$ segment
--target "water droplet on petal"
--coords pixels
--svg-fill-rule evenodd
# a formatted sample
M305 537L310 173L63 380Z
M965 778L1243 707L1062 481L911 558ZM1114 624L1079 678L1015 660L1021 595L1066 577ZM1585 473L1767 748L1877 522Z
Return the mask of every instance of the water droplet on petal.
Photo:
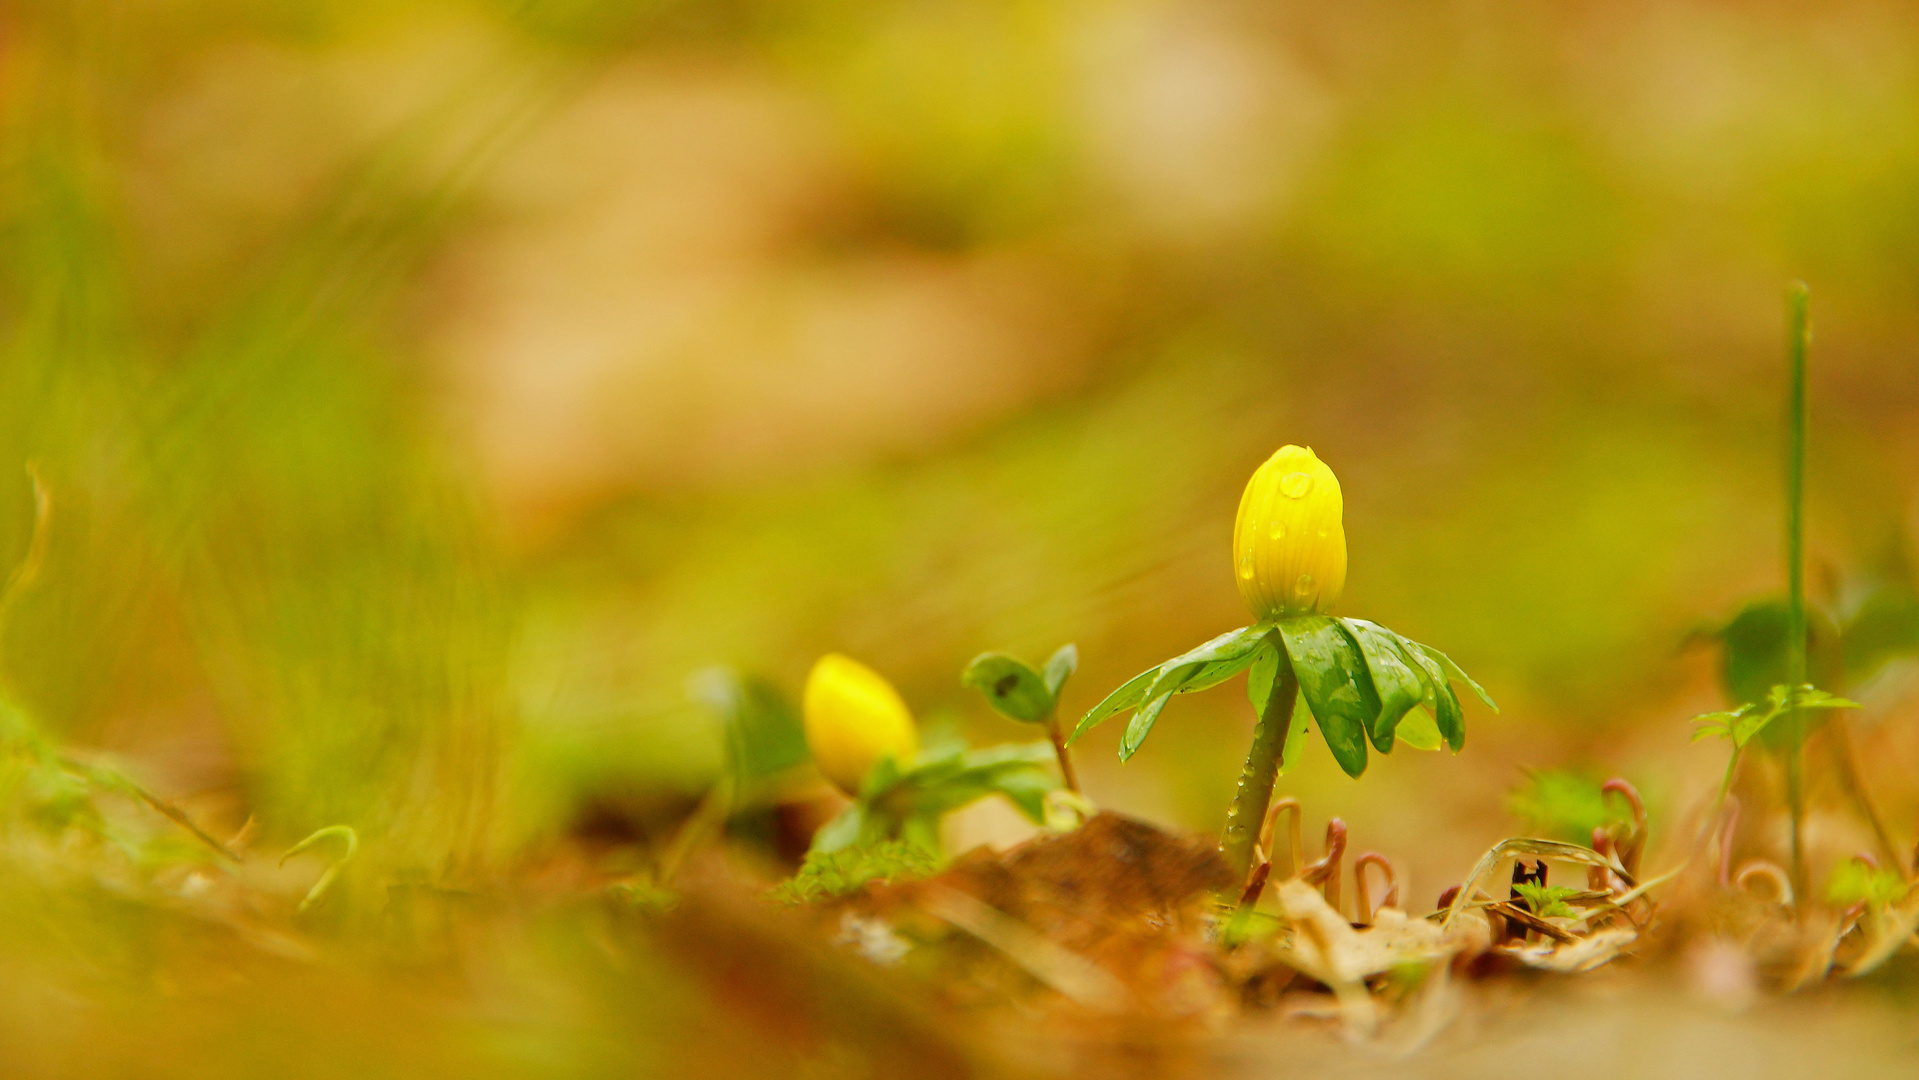
M1302 596L1310 594L1315 586L1315 579L1311 573L1301 573L1295 581L1295 592Z
M1312 490L1314 485L1314 478L1311 474L1304 472L1292 472L1281 478L1279 485L1280 492L1288 498L1299 499L1306 497Z
M1269 531L1269 535L1272 540L1278 540L1283 539L1286 533L1285 527L1282 523L1274 522L1270 526Z
M1253 561L1250 555L1241 559L1238 569L1239 576L1245 580L1251 580L1255 573Z
M1318 538L1323 539L1327 538L1329 534L1328 530L1322 529L1318 531Z

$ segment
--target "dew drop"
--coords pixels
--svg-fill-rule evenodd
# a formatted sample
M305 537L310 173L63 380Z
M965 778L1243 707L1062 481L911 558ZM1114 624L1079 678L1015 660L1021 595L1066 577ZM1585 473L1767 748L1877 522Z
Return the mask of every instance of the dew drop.
M1318 531L1318 538L1323 539L1327 538L1329 534L1328 530L1322 529Z
M1251 580L1255 573L1253 561L1250 555L1241 559L1239 564L1238 571L1240 578L1244 580Z
M1286 533L1285 526L1279 522L1274 522L1270 525L1269 532L1269 537L1273 540L1278 540L1283 539Z
M1294 499L1300 499L1306 497L1311 491L1314 485L1314 479L1311 474L1304 472L1293 472L1282 477L1279 484L1279 489L1284 496Z
M1309 594L1314 590L1315 580L1311 573L1301 573L1296 580L1294 587L1296 593L1302 596Z

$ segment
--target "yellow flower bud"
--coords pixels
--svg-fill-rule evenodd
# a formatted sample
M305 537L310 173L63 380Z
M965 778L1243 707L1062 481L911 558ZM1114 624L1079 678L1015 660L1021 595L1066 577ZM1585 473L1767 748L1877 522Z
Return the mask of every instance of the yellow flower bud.
M1328 611L1341 594L1345 582L1347 558L1342 522L1343 499L1337 477L1310 449L1287 444L1258 468L1244 490L1235 525L1233 548L1238 588L1258 619Z
M891 757L902 767L910 765L918 750L917 735L910 712L892 685L881 675L857 661L836 653L820 657L809 675L803 697L804 728L811 753L821 773L848 794L856 795L865 776L882 758Z

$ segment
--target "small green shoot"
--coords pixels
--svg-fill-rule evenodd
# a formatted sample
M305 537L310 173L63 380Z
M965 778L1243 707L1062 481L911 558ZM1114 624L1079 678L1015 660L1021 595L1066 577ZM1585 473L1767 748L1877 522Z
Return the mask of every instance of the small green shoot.
M1859 708L1858 704L1803 683L1795 690L1785 685L1775 685L1768 692L1766 701L1748 703L1736 709L1703 714L1694 719L1698 726L1693 735L1694 742L1711 737L1723 737L1732 744L1733 750L1719 793L1722 801L1729 791L1738 764L1749 742L1779 717L1795 711L1849 708Z
M1058 648L1038 673L1020 659L1004 653L990 652L976 656L962 673L961 685L981 690L995 710L1014 720L1045 725L1067 789L1077 794L1080 790L1064 736L1058 723L1058 695L1067 679L1077 670L1078 656L1076 646L1069 643Z
M1861 903L1874 907L1884 907L1896 903L1906 895L1909 885L1896 871L1875 866L1862 859L1849 859L1836 869L1829 880L1826 891L1826 898L1835 905L1846 907Z
M1512 886L1533 914L1541 918L1577 918L1578 914L1567 901L1571 898L1580 894L1581 890L1565 886L1549 886L1534 882L1522 882Z

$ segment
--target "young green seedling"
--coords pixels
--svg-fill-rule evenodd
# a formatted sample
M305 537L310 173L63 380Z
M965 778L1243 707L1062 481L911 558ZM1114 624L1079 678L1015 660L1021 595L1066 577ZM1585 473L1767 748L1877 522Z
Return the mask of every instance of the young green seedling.
M1893 657L1919 649L1919 597L1911 588L1909 571L1881 584L1837 620L1807 599L1804 581L1804 480L1807 434L1807 356L1810 340L1807 286L1795 281L1787 293L1789 367L1785 504L1787 597L1751 602L1722 627L1703 631L1722 645L1721 682L1731 710L1698 718L1706 723L1695 736L1725 735L1734 747L1721 792L1722 802L1748 740L1754 738L1784 761L1790 817L1791 873L1795 887L1803 893L1806 881L1802 839L1804 810L1803 747L1809 736L1823 725L1827 710L1857 706L1814 687L1815 683L1843 692L1847 678L1866 679ZM1903 871L1902 857L1864 783L1843 718L1834 717L1832 725L1843 789L1870 825L1883 856Z
M1242 495L1232 545L1239 590L1259 620L1137 675L1083 717L1069 743L1110 717L1129 710L1134 714L1121 739L1120 758L1133 756L1173 695L1207 689L1247 670L1249 696L1259 717L1225 828L1221 848L1236 875L1246 876L1276 777L1301 749L1309 709L1334 757L1348 774L1357 778L1367 766L1367 743L1385 754L1400 740L1422 749L1437 749L1442 741L1457 752L1464 744L1462 709L1448 681L1464 681L1491 708L1491 698L1445 655L1375 623L1325 615L1343 589L1347 566L1340 485L1334 474L1308 447L1284 446L1256 471ZM1295 708L1302 695L1308 710Z
M1014 720L1044 725L1054 748L1062 777L1068 790L1078 794L1080 790L1058 719L1058 694L1067 679L1077 670L1078 656L1076 646L1070 643L1060 647L1048 660L1040 673L1020 660L1005 653L987 652L974 658L962 674L961 685L980 689L996 711Z
M1722 803L1730 790L1734 776L1747 744L1781 717L1810 711L1860 707L1855 703L1802 683L1796 690L1783 684L1771 687L1764 702L1748 703L1735 709L1703 714L1694 719L1699 725L1693 736L1694 741L1716 736L1725 738L1732 745L1732 752L1722 783L1719 799Z
M803 697L803 719L808 744L823 775L856 801L814 836L812 852L824 853L900 839L937 859L941 852L938 828L944 814L991 795L1004 795L1029 821L1046 824L1046 796L1060 785L1044 764L1054 755L1047 743L1010 744L972 751L959 742L942 742L922 747L909 710L891 685L880 674L844 656L829 653L814 666Z

